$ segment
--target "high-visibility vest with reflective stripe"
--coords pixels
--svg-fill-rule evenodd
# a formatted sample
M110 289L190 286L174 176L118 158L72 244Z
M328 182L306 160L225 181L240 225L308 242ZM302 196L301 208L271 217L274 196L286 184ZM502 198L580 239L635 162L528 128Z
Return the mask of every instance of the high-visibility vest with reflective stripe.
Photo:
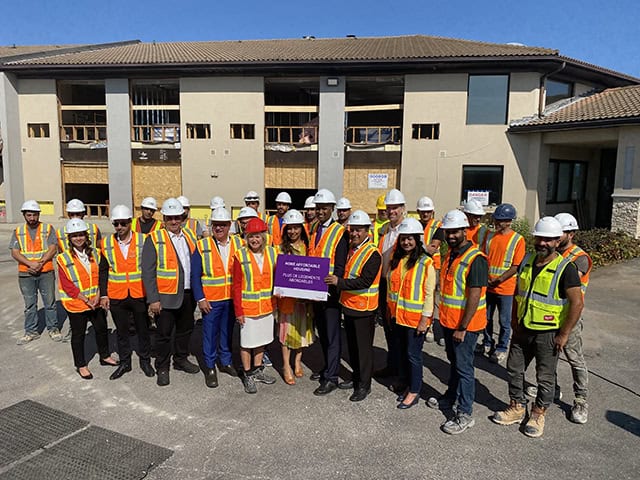
M80 290L80 293L90 300L98 294L99 278L98 262L92 249L90 265L91 274L89 274L84 266L70 251L65 251L59 254L56 260L59 267L65 274L70 281ZM90 307L83 301L77 298L72 298L62 289L62 283L58 280L60 298L63 306L67 311L77 313L90 310Z
M47 241L53 227L49 224L39 223L36 232L36 236L33 240L28 232L28 228L26 224L20 226L15 229L15 234L18 241L20 252L24 257L31 261L39 261L48 250ZM43 273L48 272L53 270L53 261L51 260L43 264L41 271ZM18 263L19 272L28 272L28 266Z
M379 240L381 232L380 232L387 223L388 225L389 221L387 220L381 221L376 217L376 218L373 225L373 241L375 245L379 245Z
M467 240L471 241L475 247L481 246L484 242L486 237L489 232L489 230L487 226L481 223L477 227L473 228L467 228Z
M367 288L356 290L345 290L341 291L339 300L340 304L347 308L357 311L373 311L377 309L378 305L379 283L381 272L380 266L372 284ZM372 255L379 255L376 248L370 240L366 240L347 261L344 274L344 279L354 279L360 276L363 268Z
M280 245L282 240L282 231L284 227L284 224L280 225L277 215L273 215L268 217L267 222L268 229L271 236L271 241L268 243L276 247Z
M65 251L69 249L69 245L67 237L65 230L64 232L65 227L60 227L62 228L56 229L56 234L58 242L58 247L60 252ZM86 222L89 228L89 238L92 247L98 248L100 246L95 242L99 234L99 230L96 224Z
M129 246L127 258L125 259L119 246L115 235L110 235L102 239L101 246L102 253L107 261L109 265L107 289L107 296L112 299L122 300L130 296L133 298L145 298L145 292L142 280L142 251L145 238L144 234L137 232L133 232Z
M588 261L589 266L587 272L583 273L579 271L581 283L581 290L584 298L584 296L589 283L590 273L592 269L593 263L590 255L585 252L582 248L574 244L569 248L562 253L563 257L568 259L573 262L576 258L584 256Z
M465 252L458 256L449 265L449 260L452 252L450 249L443 260L440 278L441 290L440 313L439 320L442 326L452 329L458 328L463 317L467 302L467 275L472 262L479 256L485 256L477 247L471 246ZM482 287L478 307L466 329L473 332L481 330L485 327L487 322L486 311L486 286Z
M189 238L190 242L195 245L197 243L198 239L196 234L196 230L187 225L190 225L188 221L186 225L182 227L182 231L184 235L188 238Z
M304 225L308 238L312 237L311 236L315 231L319 222L315 220L311 222L305 222Z
M201 281L205 298L208 302L226 300L231 299L232 267L233 259L236 251L241 248L241 240L238 236L232 235L228 238L229 244L229 253L226 268L225 266L214 238L210 237L204 238L198 241L197 246L198 251L201 257L202 267L202 272Z
M516 297L518 321L531 330L546 331L555 330L561 327L568 315L570 305L568 299L559 297L559 285L561 276L564 270L572 261L559 255L542 268L542 269L532 282L532 275L533 267L536 257L536 253L529 253L519 268Z
M329 274L333 274L335 263L335 254L337 246L344 234L345 230L343 226L336 222L332 222L328 227L322 229L321 237L317 245L315 243L318 230L315 230L310 241L310 256L329 258L330 262Z
M493 263L489 255L492 245L492 241L499 233L492 231L487 234L487 235L482 245L482 249L487 256L489 261L488 268L489 280L495 279L499 277L511 268L518 241L523 238L520 234L514 231L510 232L511 236L508 242L506 248L497 262Z
M134 218L132 221L132 227L131 227L134 232L138 232L142 233L141 225L142 223L139 218ZM154 219L152 219L153 224L149 232L156 231L162 228L162 222L158 220Z
M166 229L162 229L152 232L148 235L152 240L157 255L156 272L158 293L167 295L172 294L176 294L178 290L179 268L179 259L171 240L169 233ZM185 235L190 252L193 253L195 248L195 244L188 235Z
M235 257L240 264L242 275L242 288L241 299L244 315L251 317L255 317L270 314L273 310L273 277L277 255L276 249L271 246L265 246L263 253L264 258L262 271L260 270L253 254L247 247L243 247L235 252Z
M426 246L430 245L436 232L441 225L441 223L439 220L431 219L424 228L424 245ZM431 257L433 261L433 267L438 271L441 267L441 255L438 249Z
M414 328L418 326L420 320L422 315L425 298L425 288L428 275L428 268L433 262L432 258L424 254L419 257L414 266L403 273L403 267L404 261L399 262L396 268L388 273L387 280L388 284L387 302L392 317L396 318L396 323L402 325Z

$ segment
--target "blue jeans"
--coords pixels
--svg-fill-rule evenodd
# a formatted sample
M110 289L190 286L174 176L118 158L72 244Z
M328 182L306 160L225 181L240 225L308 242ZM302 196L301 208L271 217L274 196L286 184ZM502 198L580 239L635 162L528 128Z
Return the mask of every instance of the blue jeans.
M231 347L233 330L233 326L235 321L232 300L223 300L221 301L210 302L211 310L208 314L204 315L202 319L203 351L205 364L209 369L214 368L219 352L219 358L220 364L224 366L232 364L232 358Z
M511 333L511 324L513 297L512 295L501 295L487 291L486 295L487 313L487 325L484 331L484 338L483 343L485 347L489 347L499 352L507 352ZM496 309L498 310L499 324L499 334L497 348L493 336L493 318Z
M453 339L453 334L455 330L443 327L446 354L451 366L447 390L445 393L445 397L458 403L458 411L470 415L472 414L473 404L475 397L474 353L474 349L480 332L466 332L463 342L455 342Z
M20 290L24 299L25 309L24 308L25 320L24 325L25 333L38 333L38 291L40 292L45 312L45 321L47 329L50 331L58 328L57 321L57 315L55 305L55 276L53 271L49 271L36 276L22 277L24 276L18 276Z
M423 359L422 352L425 336L423 333L418 335L415 328L399 325L394 326L399 340L401 357L399 374L401 379L409 386L409 393L420 393L422 387L423 375Z

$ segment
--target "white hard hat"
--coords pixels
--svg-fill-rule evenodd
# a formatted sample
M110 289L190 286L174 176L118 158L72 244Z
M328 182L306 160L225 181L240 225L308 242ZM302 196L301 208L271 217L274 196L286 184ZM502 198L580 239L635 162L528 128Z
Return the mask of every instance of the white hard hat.
M304 205L304 209L315 209L314 196L309 196L305 201Z
M443 218L441 228L444 229L450 229L469 228L469 222L467 216L461 211L456 209L448 212Z
M416 234L420 235L424 233L424 228L420 222L416 219L412 217L408 217L403 220L398 227L398 234Z
M111 213L111 220L126 220L132 218L132 213L128 206L122 205L117 205L112 208Z
M157 210L157 202L155 198L151 197L146 197L142 200L141 204L141 208L142 207L150 209Z
M577 221L575 217L568 213L558 213L554 218L561 224L563 231L572 231L579 230L579 226Z
M333 193L327 189L319 189L313 198L313 202L317 205L318 204L335 204L336 200Z
M66 208L66 212L69 213L84 213L86 209L84 204L81 200L77 199L72 199L67 203Z
M258 217L258 214L254 208L245 206L240 211L237 218L243 218Z
M386 206L393 205L404 205L406 202L404 195L397 189L391 189L386 195L384 201Z
M171 216L184 215L184 208L182 204L178 199L174 198L170 198L165 200L162 206L161 211L161 215Z
M75 233L84 232L88 232L89 228L87 224L83 219L75 218L68 221L65 228L65 232L67 235Z
M463 203L463 212L468 213L474 215L484 215L485 213L484 209L482 205L479 201L474 199L471 199Z
M37 201L33 200L27 200L22 204L21 209L22 212L28 211L37 212L41 212L41 209Z
M211 222L231 222L232 220L231 216L228 210L222 206L216 208L212 210L211 217Z
M368 214L361 210L355 210L349 217L347 223L350 226L371 226L371 220Z
M219 207L224 207L226 206L224 200L221 196L215 196L211 198L210 202L210 206L211 210L213 210Z
M244 200L245 202L250 201L259 201L260 199L259 195L257 192L253 191L248 191L244 197Z
M294 209L290 209L284 214L283 219L283 224L287 225L300 224L304 224L304 218L302 214L298 210Z
M336 205L336 209L351 209L352 207L350 201L346 197L342 197L337 201Z
M563 233L563 229L561 223L553 217L547 216L542 218L535 224L534 229L532 233L534 236L550 238L557 238L561 237Z
M178 196L177 199L183 207L184 208L190 208L190 203L189 199L185 196Z
M284 203L291 204L292 202L291 196L286 192L281 192L275 197L275 202L280 203Z
M418 200L416 209L418 210L416 211L431 211L435 210L434 204L432 199L430 197L424 196Z

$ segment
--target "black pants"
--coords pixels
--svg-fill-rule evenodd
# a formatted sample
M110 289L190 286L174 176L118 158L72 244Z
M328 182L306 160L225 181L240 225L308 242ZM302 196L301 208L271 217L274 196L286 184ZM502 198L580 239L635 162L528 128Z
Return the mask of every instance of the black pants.
M195 304L190 290L185 290L182 306L176 309L162 309L156 320L157 328L156 334L157 334L156 346L157 354L155 362L155 368L159 371L168 371L169 369L172 350L171 339L175 327L175 339L174 362L179 362L187 359L189 343L194 326L194 314Z
M129 296L125 299L121 300L110 300L110 310L117 330L118 350L121 364L130 364L131 360L131 350L129 329L130 319L133 318L135 328L138 338L138 355L140 359L148 360L150 357L150 336L148 328L147 307L144 298L133 298Z
M88 310L84 312L76 313L67 311L71 332L71 345L75 368L86 367L87 363L85 356L85 334L88 322L92 324L94 329L98 353L101 359L109 357L108 334L106 316L103 309L99 308L95 310Z
M369 316L358 317L345 314L345 328L349 352L350 363L353 371L353 378L354 388L359 388L370 389L373 367L373 344L375 328L375 312L371 312Z
M325 366L321 373L322 380L331 381L337 383L340 363L341 351L340 310L339 306L323 302L314 304L314 316L325 361Z
M386 367L398 373L400 361L400 340L398 336L397 327L395 323L395 318L392 318L387 321L387 280L381 277L379 287L379 306L378 311L381 316L385 338L387 345L387 358Z

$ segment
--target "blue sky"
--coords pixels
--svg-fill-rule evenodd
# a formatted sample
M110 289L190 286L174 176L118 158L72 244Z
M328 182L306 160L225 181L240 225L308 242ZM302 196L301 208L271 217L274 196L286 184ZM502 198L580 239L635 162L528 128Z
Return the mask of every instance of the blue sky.
M0 45L58 44L97 43L137 39L144 41L174 41L279 38L299 38L305 34L320 37L342 37L346 35L373 36L423 34L501 43L514 42L557 49L564 55L640 77L640 0L581 0L538 0L534 2L497 0L389 1L372 0L354 1L322 0L315 2L307 0L258 1L188 0L110 0L94 1L62 0L58 2L47 0L4 0L0 22Z

